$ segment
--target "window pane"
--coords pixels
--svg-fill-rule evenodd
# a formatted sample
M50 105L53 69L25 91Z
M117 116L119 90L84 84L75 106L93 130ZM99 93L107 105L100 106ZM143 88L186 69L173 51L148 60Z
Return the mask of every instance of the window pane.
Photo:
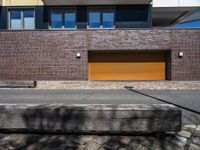
M32 10L25 10L24 13L24 29L34 29L35 28L34 17L34 11Z
M51 28L62 28L62 13L60 12L52 12L51 15Z
M89 15L89 27L92 28L100 28L100 12L90 12Z
M76 13L74 12L66 12L64 15L65 22L64 27L67 28L75 28L76 24Z
M21 11L16 10L12 10L11 12L10 10L10 28L13 29L21 29Z
M114 27L114 13L112 12L103 12L103 27L106 28L110 28Z

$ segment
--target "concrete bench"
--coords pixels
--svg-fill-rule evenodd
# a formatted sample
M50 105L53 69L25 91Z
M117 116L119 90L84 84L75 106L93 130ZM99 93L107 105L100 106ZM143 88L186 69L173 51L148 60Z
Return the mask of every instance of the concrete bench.
M134 105L129 104L127 105L83 105L64 105L60 104L42 105L36 105L0 104L0 130L11 131L23 131L32 132L36 131L43 132L57 132L88 133L133 133L137 132L141 133L163 132L167 132L171 131L176 132L181 130L181 110L176 107L172 105Z
M36 81L13 81L1 80L0 83L0 88L34 88L36 85Z

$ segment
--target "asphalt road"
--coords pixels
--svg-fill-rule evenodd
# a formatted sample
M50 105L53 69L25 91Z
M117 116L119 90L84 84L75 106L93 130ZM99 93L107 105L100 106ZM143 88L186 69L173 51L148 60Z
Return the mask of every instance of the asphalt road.
M183 123L188 124L200 124L200 91L198 90L159 90L148 90L132 91L127 89L117 90L48 90L26 89L0 89L0 103L35 103L46 104L53 103L76 104L161 104L166 102L171 103L186 109L182 109L183 111Z

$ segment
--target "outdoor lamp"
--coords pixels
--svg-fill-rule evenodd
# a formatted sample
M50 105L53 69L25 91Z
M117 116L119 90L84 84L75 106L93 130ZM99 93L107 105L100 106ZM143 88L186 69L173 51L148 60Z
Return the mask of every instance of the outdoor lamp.
M179 52L178 55L179 58L182 58L183 56L183 52Z
M76 58L81 58L81 54L79 53L77 53L76 56Z

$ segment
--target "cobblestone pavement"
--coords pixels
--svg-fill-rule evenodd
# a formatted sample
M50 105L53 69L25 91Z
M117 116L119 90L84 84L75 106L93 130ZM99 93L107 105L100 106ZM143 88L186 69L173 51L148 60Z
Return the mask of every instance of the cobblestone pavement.
M55 135L19 134L0 134L0 150L12 150L16 149L23 150L200 150L200 126L192 125L188 125L183 127L182 131L176 134L171 133L161 136L152 135L138 136L140 135L134 136L117 136L83 135Z
M200 89L200 81L145 81L147 82L141 81L126 81L122 82L118 81L38 81L37 84L37 88L35 89L121 89L128 86L134 87L134 89L142 90L143 89L165 90L196 90Z

